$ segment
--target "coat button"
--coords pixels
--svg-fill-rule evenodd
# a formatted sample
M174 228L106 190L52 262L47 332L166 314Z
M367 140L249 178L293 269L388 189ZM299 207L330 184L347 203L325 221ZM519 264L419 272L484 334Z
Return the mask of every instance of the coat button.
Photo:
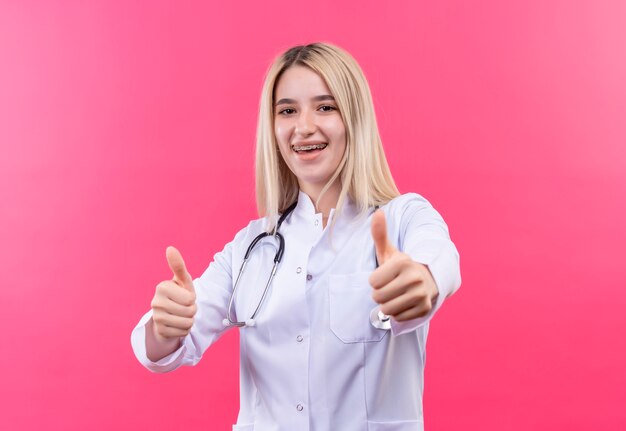
M302 404L298 404L296 407L296 408L298 411L302 411L303 410L303 406Z
M300 274L302 271L301 267L297 267L296 269L296 273Z
M302 342L303 341L303 337L300 335L299 334L296 338L298 342Z
M308 282L309 281L312 280L313 276L311 274L307 274L306 278Z
M314 225L317 226L319 225L319 221L317 220L315 220Z

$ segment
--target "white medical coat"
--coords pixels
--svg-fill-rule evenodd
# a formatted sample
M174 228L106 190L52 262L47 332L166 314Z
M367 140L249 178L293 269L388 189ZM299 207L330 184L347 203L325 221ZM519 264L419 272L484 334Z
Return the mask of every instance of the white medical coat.
M316 213L312 202L306 194L300 192L298 203L292 214L285 220L280 230L285 239L285 253L266 298L256 318L256 326L240 329L240 412L233 430L242 431L417 431L423 429L422 397L425 351L429 320L445 299L460 286L459 256L442 218L424 198L415 194L407 194L394 199L382 208L386 216L389 239L398 249L429 268L440 292L432 312L427 317L405 322L392 322L392 330L375 329L370 323L370 311L376 307L368 279L375 266L375 250L370 231L371 212L366 218L357 219L354 205L348 202L332 230L322 227L322 214ZM138 360L153 372L168 372L182 365L196 365L205 350L227 329L223 326L234 281L249 244L265 227L265 219L257 219L239 232L214 259L202 276L194 281L198 308L194 325L178 350L157 362L151 362L145 354L145 326L153 313L146 313L131 334L131 342ZM272 238L258 244L250 259L236 294L233 313L238 320L247 320L257 305L272 266L276 248ZM334 216L331 210L329 226Z

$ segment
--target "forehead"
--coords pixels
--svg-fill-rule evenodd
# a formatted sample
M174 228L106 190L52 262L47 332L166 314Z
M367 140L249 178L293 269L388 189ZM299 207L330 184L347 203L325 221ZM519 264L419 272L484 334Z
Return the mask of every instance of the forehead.
M307 67L299 65L295 65L287 69L283 72L275 86L275 98L278 99L285 97L294 98L307 98L325 94L330 95L332 94L323 78L318 73Z

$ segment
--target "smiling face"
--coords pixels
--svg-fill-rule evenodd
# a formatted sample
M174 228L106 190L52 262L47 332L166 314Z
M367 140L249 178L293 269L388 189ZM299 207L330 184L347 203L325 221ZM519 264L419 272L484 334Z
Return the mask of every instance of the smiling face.
M346 138L345 127L334 98L321 76L309 68L302 66L292 66L283 72L275 87L274 98L274 133L282 156L287 165L297 178L300 189L315 200L340 164L346 148Z

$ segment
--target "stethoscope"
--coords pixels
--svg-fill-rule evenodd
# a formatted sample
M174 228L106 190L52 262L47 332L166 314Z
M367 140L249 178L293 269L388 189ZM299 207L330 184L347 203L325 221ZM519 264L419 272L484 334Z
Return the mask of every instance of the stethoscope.
M297 204L297 200L283 212L278 221L273 233L267 232L263 232L254 238L248 247L239 270L230 298L228 308L227 315L222 322L224 326L247 327L253 327L256 323L255 319L263 303L276 272L278 266L282 259L285 248L285 241L279 230L283 222L293 211ZM260 300L250 318L243 321L232 320L232 308L234 300L240 280L243 274L249 258L255 246L264 238L269 236L274 236L278 242L278 248L274 258L274 263ZM372 326L378 329L391 329L391 318L380 311L379 307L375 307L370 314L370 322ZM376 267L378 267L378 262L375 255L376 263Z

